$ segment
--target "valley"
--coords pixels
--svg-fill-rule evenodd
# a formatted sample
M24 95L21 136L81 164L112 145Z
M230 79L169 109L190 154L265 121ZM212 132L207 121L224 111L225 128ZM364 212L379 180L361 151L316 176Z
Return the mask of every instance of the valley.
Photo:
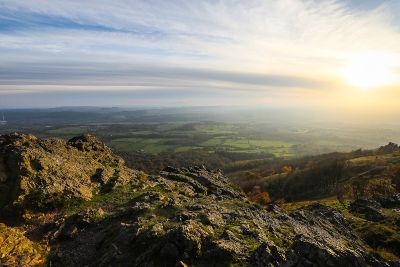
M56 266L130 266L128 258L135 257L135 266L176 266L269 266L265 263L320 266L327 260L333 265L357 266L399 266L400 152L398 145L390 140L397 140L399 135L396 125L386 124L372 125L341 123L299 122L287 114L277 122L275 118L268 122L263 121L261 114L240 116L231 112L210 113L204 110L193 112L186 110L101 110L94 108L65 110L10 111L6 124L0 125L0 197L3 204L0 219L0 237L10 243L3 243L3 249L15 246L20 250L2 250L9 265ZM330 235L334 235L336 241L327 247L320 244L332 242ZM208 261L209 256L221 258L218 262ZM138 242L145 243L148 249L137 247ZM78 252L83 249L89 251L85 256ZM316 232L324 234L318 238L313 237ZM271 250L279 251L272 258ZM245 122L244 116L254 120Z

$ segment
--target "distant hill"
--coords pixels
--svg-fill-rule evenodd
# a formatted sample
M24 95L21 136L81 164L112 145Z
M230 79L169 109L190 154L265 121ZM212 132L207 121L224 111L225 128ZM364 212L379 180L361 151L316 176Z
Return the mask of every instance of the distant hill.
M277 159L266 164L229 174L230 180L237 184L247 192L254 186L260 186L263 191L268 191L272 199L285 199L286 202L308 200L315 200L326 197L334 197L343 190L347 186L357 186L359 191L359 197L365 197L363 190L369 181L384 177L391 179L397 192L400 192L400 149L397 144L390 142L389 144L374 150L363 150L359 149L348 153L334 153L291 159ZM282 171L287 168L290 171Z

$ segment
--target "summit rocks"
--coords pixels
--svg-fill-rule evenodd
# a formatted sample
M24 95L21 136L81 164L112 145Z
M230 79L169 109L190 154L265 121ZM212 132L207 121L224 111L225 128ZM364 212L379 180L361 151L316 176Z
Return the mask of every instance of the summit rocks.
M123 185L129 183L137 183L136 177L138 172L129 169L125 167L123 159L113 154L111 150L91 135L83 135L72 139L68 142L58 139L40 140L29 134L23 134L19 135L14 133L0 137L0 183L1 205L11 207L18 204L23 205L43 206L62 205L60 202L79 199L90 200L95 190L109 190L118 185Z
M58 139L40 140L31 135L12 134L0 137L0 183L3 214L18 211L22 213L20 225L14 225L4 216L0 217L5 224L0 224L0 248L5 244L9 247L22 248L4 250L1 255L0 264L9 263L5 266L21 266L21 261L32 266L73 266L81 267L114 266L167 267L172 266L342 266L400 266L398 261L379 261L369 252L370 248L354 232L340 211L318 204L304 207L292 213L288 213L276 205L262 206L250 202L239 188L231 184L221 171L212 171L203 166L183 168L167 167L157 175L147 175L124 167L124 161L91 135L76 137L67 142ZM65 203L65 199L79 199L79 203Z

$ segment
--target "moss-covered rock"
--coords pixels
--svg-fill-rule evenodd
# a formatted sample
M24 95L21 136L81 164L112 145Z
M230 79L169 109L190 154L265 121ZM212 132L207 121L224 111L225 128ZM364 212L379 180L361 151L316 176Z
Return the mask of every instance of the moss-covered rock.
M0 151L0 192L8 191L2 195L0 205L7 206L19 204L25 207L31 206L38 208L63 206L63 201L68 202L72 199L90 200L96 188L100 188L106 191L118 186L122 186L131 183L138 183L137 172L125 167L123 159L113 154L110 149L91 135L85 135L73 138L68 142L58 139L39 140L34 136L27 134L13 134L1 136Z

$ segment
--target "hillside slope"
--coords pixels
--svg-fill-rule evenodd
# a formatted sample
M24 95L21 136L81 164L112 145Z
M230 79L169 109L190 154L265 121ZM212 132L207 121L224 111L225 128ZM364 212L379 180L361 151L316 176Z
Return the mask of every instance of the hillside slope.
M67 142L56 140L39 140L31 135L12 134L0 137L0 223L0 266L194 266L400 266L399 262L390 261L384 262L375 258L366 244L355 233L339 211L315 203L289 214L275 205L265 207L249 202L241 190L231 185L227 179L219 170L211 171L202 166L185 168L166 168L157 175L151 176L126 168L122 159L115 155L102 143L92 136L86 135L74 138Z

